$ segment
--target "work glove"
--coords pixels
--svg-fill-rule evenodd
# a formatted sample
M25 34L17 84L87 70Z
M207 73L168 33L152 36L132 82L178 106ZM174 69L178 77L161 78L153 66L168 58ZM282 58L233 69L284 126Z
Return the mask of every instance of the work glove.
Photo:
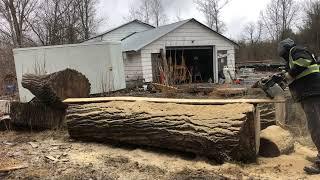
M280 83L282 82L285 81L286 77L285 78L285 73L281 72L282 73L278 73L271 76L273 77L270 77L275 81L273 82Z
M291 84L294 80L294 79L287 71L284 75L285 80L287 84Z

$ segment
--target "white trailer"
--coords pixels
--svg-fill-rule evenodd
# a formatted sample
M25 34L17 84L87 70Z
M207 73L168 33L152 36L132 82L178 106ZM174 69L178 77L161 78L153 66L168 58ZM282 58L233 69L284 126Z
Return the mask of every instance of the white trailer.
M120 42L104 42L100 43L82 44L65 45L25 48L13 49L16 71L19 91L20 101L25 102L30 101L34 96L26 89L21 86L22 75L27 73L38 74L48 74L69 68L74 69L84 74L89 80L91 84L91 94L95 94L112 91L123 89L126 88L123 62Z

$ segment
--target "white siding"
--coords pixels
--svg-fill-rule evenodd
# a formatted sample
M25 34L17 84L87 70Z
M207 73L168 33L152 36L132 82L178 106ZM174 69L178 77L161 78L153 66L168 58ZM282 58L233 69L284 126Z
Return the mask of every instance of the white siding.
M141 57L143 68L143 76L147 82L152 81L151 58L151 53L158 53L162 47L164 50L166 46L215 46L215 55L217 50L228 50L228 66L235 67L235 62L234 51L235 53L234 45L230 42L206 28L193 21L191 21L171 32L143 48L141 51ZM217 67L216 63L217 63L216 57L214 54L215 76L215 80L217 80Z
M120 41L124 38L132 34L132 33L145 31L153 28L149 26L141 23L136 22L132 22L117 29L113 30L106 34L101 37L99 37L92 39L86 42L108 41Z
M126 81L141 79L143 78L143 73L141 59L141 53L139 52L126 52L128 53L123 53L124 65Z

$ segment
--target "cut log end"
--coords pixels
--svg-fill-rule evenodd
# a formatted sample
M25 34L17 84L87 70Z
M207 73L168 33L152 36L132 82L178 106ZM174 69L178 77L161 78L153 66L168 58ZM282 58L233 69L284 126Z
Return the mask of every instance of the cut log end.
M289 131L285 130L278 126L271 126L261 131L259 156L260 155L263 157L276 157L285 154L289 154L293 152L294 150L294 140L292 136Z
M210 157L219 162L227 160L234 160L248 162L256 161L257 147L257 130L255 120L256 118L254 106L249 104L236 104L209 106L201 105L185 105L141 102L109 102L107 103L102 103L78 105L72 105L68 108L67 117L68 130L71 138L82 140L105 142L117 142L176 150L189 152Z
M22 86L27 89L35 96L37 100L45 104L54 108L61 109L66 109L67 105L61 101L67 98L78 97L89 97L90 89L90 84L87 78L79 72L71 69L67 69L65 70L46 75L24 74L22 78Z

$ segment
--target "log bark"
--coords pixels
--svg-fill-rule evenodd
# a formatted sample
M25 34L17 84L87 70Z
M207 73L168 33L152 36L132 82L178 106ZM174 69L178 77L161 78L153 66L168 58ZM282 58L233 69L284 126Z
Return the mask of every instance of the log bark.
M274 103L263 103L258 105L259 106L261 117L260 115L261 121L261 130L265 129L270 126L275 125L276 125L276 116L275 107Z
M275 157L279 156L283 154L289 154L293 152L294 150L294 141L293 137L290 133L290 132L278 126L271 126L261 131L260 140L260 146L259 155L263 156L264 157Z
M253 105L247 104L235 104L208 106L202 105L186 105L166 103L154 103L142 102L113 102L76 105L74 104L69 106L66 117L69 134L73 139L82 140L103 142L124 143L146 146L189 152L206 156L220 162L227 160L233 160L247 162L255 161L259 146L259 139L258 135L260 131L260 122L255 122L258 118Z
M57 129L63 126L64 124L63 125L65 118L66 111L62 109L56 109L48 106L40 102L31 102L27 103L13 102L11 105L11 110L10 114L11 120L11 124L13 128L19 130L19 129L34 130L42 130L51 129L49 130Z
M52 74L46 75L41 75L27 74L23 75L22 80L22 86L30 91L34 96L35 94L36 99L49 106L60 109L66 109L67 105L61 101L65 99L74 97L89 97L90 89L90 84L88 80L85 76L78 72L70 69L67 69L62 71L56 72Z

